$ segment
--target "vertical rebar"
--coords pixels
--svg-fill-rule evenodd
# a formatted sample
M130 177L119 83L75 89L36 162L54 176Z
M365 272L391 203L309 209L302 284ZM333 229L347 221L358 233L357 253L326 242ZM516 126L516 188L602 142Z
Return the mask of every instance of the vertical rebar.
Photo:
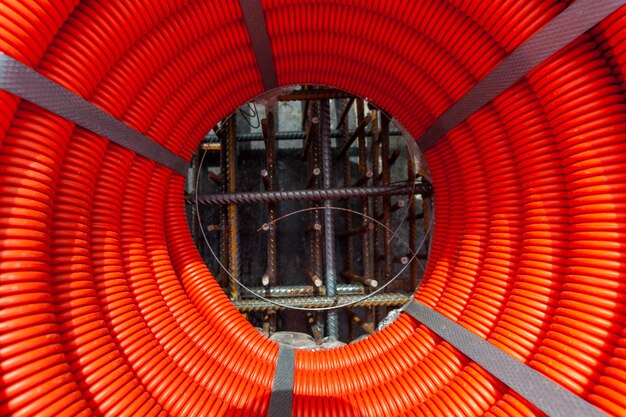
M353 249L352 234L346 234L345 241L346 250L345 263L345 270L349 273L353 273ZM350 187L352 183L351 167L350 158L350 153L346 152L343 157L343 183L344 187ZM338 127L342 133L343 144L347 143L349 136L348 117L343 117L340 121L341 123ZM353 229L352 217L352 213L346 212L344 216L344 230L349 231ZM348 100L343 110L343 114L346 115L355 100ZM350 208L350 204L349 200L346 200L346 208Z
M267 224L269 225L267 247L267 264L265 273L262 279L262 284L268 287L277 286L277 259L276 226L274 222L276 217L277 203L272 203L267 204ZM266 169L264 173L267 175L266 185L267 191L273 191L277 189L276 176L276 149L274 115L270 110L265 119L262 120L262 128L265 139L266 157ZM272 333L276 331L276 311L270 310L266 316L268 323L268 332Z
M385 225L383 246L384 256L384 278L387 283L391 278L394 268L393 261L393 252L391 228L391 196L383 196L383 224ZM381 112L381 123L379 137L380 137L382 170L382 179L383 185L389 185L391 181L390 165L389 138L389 134L390 120L388 116ZM376 312L376 321L379 322L383 317L383 309L379 308Z
M266 155L266 169L264 173L266 176L266 187L268 191L272 191L276 190L276 168L275 164L276 156L275 137L274 116L272 112L268 112L267 117L262 122L263 133L265 137ZM267 226L268 224L267 263L266 270L263 279L263 286L273 286L277 284L276 279L276 266L277 262L276 245L276 228L274 222L276 215L276 203L271 202L267 206Z
M390 196L383 196L383 223L386 227L384 233L384 239L383 243L384 251L384 276L386 281L391 277L393 269L392 256L391 232L389 231L391 218L391 200ZM380 140L381 146L382 172L382 179L383 185L389 185L390 183L389 145L389 133L390 119L383 113L381 117Z
M200 157L201 150L198 148L198 152L195 152L190 163L190 170L191 170L187 179L187 190L188 194L193 195L200 192L200 190L196 190L196 180L198 177L198 173L201 169L199 166L201 158ZM200 237L199 229L200 225L196 211L196 204L190 205L191 217L191 232L192 238L197 248L201 238ZM200 184L198 184L198 188L200 188Z
M372 163L373 181L374 187L380 183L380 147L379 124L378 110L372 108L371 113L371 130L372 134L371 145ZM373 273L376 278L382 277L381 266L379 249L381 245L382 228L376 227L373 233ZM375 323L376 311L376 307L371 307L366 310L366 319L368 322ZM374 196L372 206L372 212L375 214L381 212L380 198Z
M348 142L350 136L349 129L349 121L348 114L354 103L354 99L348 99L345 103L342 114L338 122L337 128L341 130L342 146ZM354 250L353 243L353 235L350 233L346 233L345 240L345 263L344 267L347 274L354 274L353 257ZM352 182L352 178L350 156L350 152L346 152L343 157L343 183L344 187L350 187ZM344 215L344 230L349 231L353 230L352 213L347 210ZM353 321L349 321L349 330L350 341L356 337L355 327ZM346 199L346 208L350 208L350 201Z
M239 300L239 286L235 280L239 278L240 262L238 219L237 204L229 204L228 210L230 227L229 232L230 275L235 279L231 279L230 284L231 300ZM228 186L229 192L235 192L236 186L236 128L235 117L228 118Z
M315 287L315 295L319 295L319 290L318 281L322 275L322 224L320 210L313 210L311 217L312 224L311 227L311 268L313 272L313 276L312 281ZM304 116L308 121L308 127L310 130L310 148L307 159L310 176L315 170L321 171L321 164L320 157L321 149L319 137L319 106L317 101L311 101L307 110L311 112L311 118L306 113ZM325 326L322 313L315 314L317 321L317 327L323 334ZM320 202L313 202L311 206L314 208L320 207ZM319 181L315 181L312 185L316 188L320 186Z
M410 252L414 257L417 250L417 201L414 196L409 196L408 220L409 226L409 246ZM414 292L417 288L419 271L418 266L418 258L415 256L410 265L410 291ZM416 177L415 167L412 153L411 153L407 147L407 173L409 180L413 181Z
M375 109L371 111L372 121L372 139L371 143L372 165L372 169L374 176L373 184L376 186L380 184L381 177L380 172L380 135L378 126L379 122L378 111ZM382 228L377 227L374 232L374 261L374 274L377 278L382 276L379 248L380 250L381 244ZM374 197L372 211L376 215L382 211L381 199L378 197Z
M368 282L372 281L371 258L371 238L368 218L370 214L369 209L369 197L364 197L360 199L360 211L362 214L363 224L366 225L367 232L362 235L362 255L363 279ZM368 156L365 130L360 130L358 137L359 163L359 173L363 178L368 172L368 165L367 160ZM363 99L357 99L357 125L361 124L365 117L364 110L365 105ZM373 327L375 315L372 308L366 308L366 322L368 326ZM371 291L371 287L368 287L368 291ZM371 171L372 177L374 173Z
M368 232L362 235L362 249L363 275L367 280L372 278L370 254L370 238L369 227L367 227ZM359 164L359 174L365 178L368 172L367 159L367 152L365 132L361 131L358 136ZM369 214L369 200L367 196L360 199L360 211L363 215L363 223L367 226L369 222L368 218ZM357 99L357 124L361 123L364 118L364 103L362 99Z
M229 254L229 237L230 233L229 212L229 208L226 204L220 207L220 262L224 265L230 265ZM220 173L222 180L220 187L221 193L227 193L229 190L229 155L228 134L223 128L217 132L220 139ZM229 282L229 277L227 271L221 267L219 280L220 286L225 287Z
M334 229L332 208L330 199L323 202L324 208L325 258L325 271L327 296L332 298L336 297L336 277ZM332 139L330 133L330 105L328 99L324 99L320 101L320 136L322 148L322 166L323 184L324 188L332 188ZM336 311L330 311L327 315L327 332L328 336L337 338L338 334L338 317Z

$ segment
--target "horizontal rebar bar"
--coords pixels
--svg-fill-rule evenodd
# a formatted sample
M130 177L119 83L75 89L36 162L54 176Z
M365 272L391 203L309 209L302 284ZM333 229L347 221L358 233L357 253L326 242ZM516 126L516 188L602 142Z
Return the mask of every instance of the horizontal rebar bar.
M338 296L334 298L324 296L314 297L288 298L277 300L283 306L279 306L262 300L254 299L238 300L233 302L234 306L241 312L260 311L270 309L275 309L279 310L291 307L316 309L314 308L326 308L336 306L340 306L349 304L354 307L372 306L376 307L387 306L399 306L403 305L410 300L411 295L395 293L384 293L373 295L365 299L363 295Z
M287 94L277 96L277 101L294 101L315 100L330 99L351 98L352 96L348 93L344 91L330 88L328 89L302 90L295 90Z
M432 190L430 184L424 183L412 185L386 186L370 187L346 188L313 189L303 190L281 191L249 192L245 192L222 194L204 194L197 197L197 203L204 205L217 205L251 203L262 203L284 201L311 201L334 200L343 200L358 197L387 195L385 196L398 195L408 195L412 193L426 195L430 195ZM193 201L193 196L188 197Z
M276 286L268 288L258 287L254 287L250 288L253 294L246 291L242 292L242 297L248 299L255 298L254 294L269 298L300 297L309 297L315 295L316 291L320 295L326 295L326 290L323 286L319 288L309 285L298 285L294 286ZM354 295L365 294L365 290L363 285L359 283L355 284L337 284L337 291L338 295Z
M304 140L306 137L306 131L284 131L282 132L276 132L276 140ZM263 141L264 139L262 133L245 133L237 135L237 141L241 143L246 142ZM219 140L216 134L209 134L203 139L207 142L215 142ZM331 130L331 137L336 138L342 137L343 134L341 130ZM401 132L397 130L390 131L390 136L402 136ZM365 130L365 136L372 136L371 130Z

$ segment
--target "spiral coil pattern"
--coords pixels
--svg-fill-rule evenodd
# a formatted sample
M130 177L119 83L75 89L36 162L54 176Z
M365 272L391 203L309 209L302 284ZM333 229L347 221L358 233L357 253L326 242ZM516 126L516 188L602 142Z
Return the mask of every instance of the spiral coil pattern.
M229 302L204 265L191 241L184 212L183 177L5 92L0 93L0 414L17 416L158 415L267 415L278 346L251 327ZM442 138L426 155L436 191L437 221L427 273L416 297L613 416L626 415L625 167L626 135L626 9L621 8ZM97 1L85 0L8 0L0 3L0 49L98 106L188 160L204 134L232 110L264 91L238 1L213 0ZM568 2L552 0L465 1L262 0L279 85L308 83L334 86L364 97L394 116L417 138L431 123L506 56L564 8ZM535 408L419 323L405 315L367 340L329 351L296 352L293 415L376 416L409 415L506 416L541 415Z

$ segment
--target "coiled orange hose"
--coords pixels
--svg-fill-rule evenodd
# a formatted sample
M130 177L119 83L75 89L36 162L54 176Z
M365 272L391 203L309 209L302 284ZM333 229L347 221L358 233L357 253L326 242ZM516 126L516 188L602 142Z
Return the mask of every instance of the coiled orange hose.
M0 414L17 416L138 415L267 415L278 347L253 329L229 302L206 269L190 238L183 206L184 178L14 96L0 91ZM626 11L623 7L446 135L427 154L436 190L437 222L427 274L415 296L612 415L626 415L626 347L625 230ZM183 157L189 159L201 137L225 115L262 92L262 84L238 1L116 1L8 0L0 3L0 49L82 96ZM309 83L331 85L367 98L393 115L416 137L508 54L568 5L559 1L330 1L263 0L279 84ZM295 353L294 416L386 416L395 415L516 416L541 415L535 408L423 326L404 314L392 325L366 340L331 351Z

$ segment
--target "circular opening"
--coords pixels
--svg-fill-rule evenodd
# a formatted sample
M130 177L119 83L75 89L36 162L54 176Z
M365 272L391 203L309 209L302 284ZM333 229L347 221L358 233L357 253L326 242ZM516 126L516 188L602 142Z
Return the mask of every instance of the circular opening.
M429 175L423 158L413 139L394 120L366 100L333 88L314 86L297 86L273 91L249 102L219 123L205 138L192 160L187 190L189 225L200 254L220 285L236 306L259 331L278 341L300 348L315 349L333 347L362 339L393 322L420 282L427 259L433 216Z

